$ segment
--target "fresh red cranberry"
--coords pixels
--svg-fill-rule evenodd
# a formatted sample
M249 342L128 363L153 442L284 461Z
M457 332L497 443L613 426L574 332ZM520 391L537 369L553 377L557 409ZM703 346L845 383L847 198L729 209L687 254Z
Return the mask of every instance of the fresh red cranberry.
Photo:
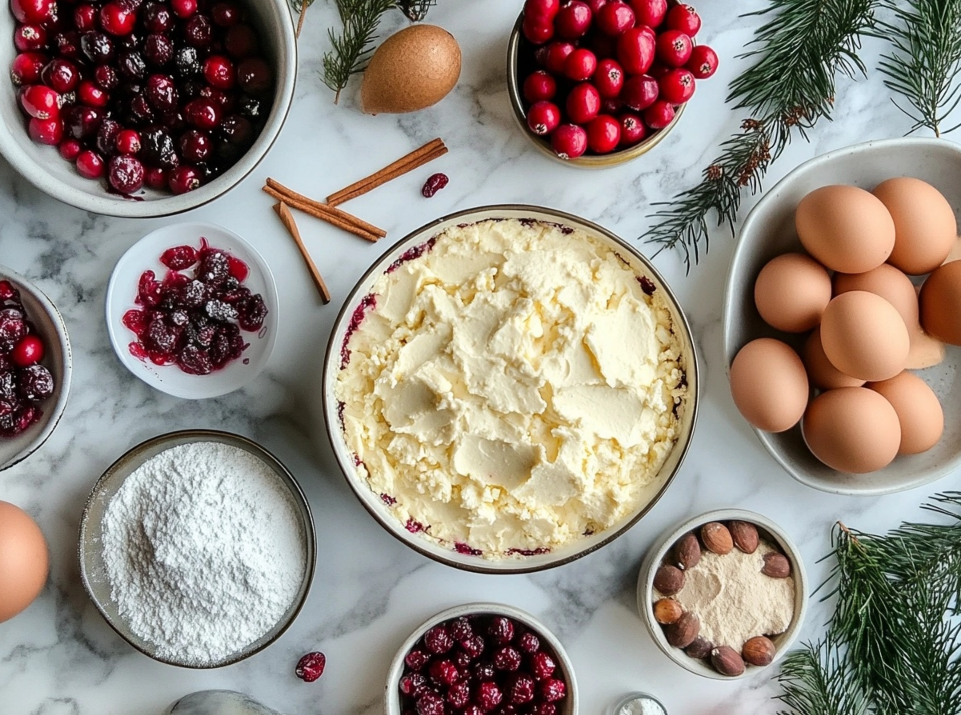
M444 699L439 695L430 691L422 693L417 699L415 707L417 715L445 715Z
M47 45L47 31L39 25L26 24L17 27L14 33L14 43L16 48L19 52L36 51L41 50Z
M47 63L47 59L46 55L36 52L20 53L16 56L11 66L10 74L12 82L16 86L24 86L36 83L40 81L42 72Z
M424 645L430 653L440 654L448 652L454 645L454 641L446 627L442 624L429 628L424 637Z
M601 32L609 36L616 37L635 25L635 14L629 5L619 0L612 0L599 9L595 17L595 24Z
M211 10L211 18L216 26L226 28L231 27L237 24L242 19L242 13L239 7L231 2L217 2Z
M182 134L179 140L179 144L180 154L182 158L191 163L199 163L209 160L213 150L213 145L208 134L198 130L188 130Z
M649 107L657 100L659 89L657 81L649 75L640 75L629 78L624 86L620 96L626 106L636 111L641 111Z
M619 116L621 127L621 147L626 148L635 145L646 138L647 134L647 128L640 116L630 113L625 113Z
M497 684L489 681L484 681L478 686L475 692L475 700L478 706L485 712L490 712L500 704L503 698L503 694Z
M574 81L585 81L591 78L595 73L597 66L597 59L593 52L584 48L577 48L570 54L565 62L564 73L566 77Z
M210 130L216 128L219 123L221 113L219 107L213 102L208 99L202 98L191 100L184 108L184 115L187 122L196 128Z
M601 60L598 64L597 69L594 75L594 84L602 98L615 98L620 95L625 82L624 71L620 64L614 59L607 58Z
M469 683L465 681L461 681L452 685L447 691L446 698L447 703L455 710L461 710L467 706L471 697L471 691Z
M693 74L688 70L683 68L673 69L658 82L660 90L660 97L671 104L678 105L685 103L692 97L695 91L696 81Z
M627 73L633 75L645 74L654 61L656 44L655 38L648 29L640 27L634 27L624 32L618 39L617 56L622 66Z
M41 85L32 85L23 90L20 96L21 105L29 116L43 120L59 117L60 111L60 96L54 89Z
M487 632L490 639L493 643L500 645L506 645L513 641L515 634L514 624L509 618L501 616L495 616L489 621Z
M153 108L161 112L168 112L176 109L178 101L178 92L175 84L172 78L168 75L158 73L149 76L146 83L145 92L146 99Z
M561 119L561 113L559 108L551 102L547 101L540 101L532 105L527 113L527 124L529 129L535 134L542 136L548 135L552 132L559 126Z
M579 0L574 0L560 9L554 21L555 30L560 37L567 39L576 39L582 37L590 27L592 19L592 14L589 6Z
M234 64L226 57L219 55L212 55L205 60L203 68L204 77L209 84L214 87L223 90L228 90L234 87L236 83L236 74Z
M668 12L668 4L667 0L628 0L634 11L639 25L644 25L654 29L658 28L664 21Z
M678 4L669 10L666 20L666 25L667 29L680 31L690 37L694 37L701 27L701 19L696 11L691 5L683 4Z
M63 138L64 133L62 120L58 117L44 120L35 118L30 118L28 125L28 132L30 137L36 142L47 145L58 145Z
M658 130L667 127L673 120L675 116L675 109L669 102L662 100L658 100L645 110L643 114L644 122L652 129Z
M237 80L243 90L252 94L262 94L270 90L274 81L269 65L260 57L243 59L238 65L236 70Z
M77 86L80 80L80 74L76 65L70 61L58 58L54 58L43 69L41 73L41 77L44 83L60 94L64 94L73 91Z
M525 38L533 45L542 45L551 40L554 35L554 27L551 23L541 22L525 17L522 26L522 32Z
M188 45L200 49L205 49L209 47L212 39L212 25L207 17L202 15L194 15L186 23L183 30L184 37Z
M146 62L150 65L156 67L162 67L172 60L174 55L174 46L172 42L166 35L160 34L149 34L144 41L143 50L143 55Z
M449 177L443 173L435 173L429 177L422 188L421 193L424 198L430 198L449 184Z
M123 129L116 134L115 143L116 149L118 153L126 155L135 155L139 153L141 149L141 138L139 132L129 129Z
M197 0L171 0L170 4L172 10L179 18L184 19L192 17L197 11Z
M529 703L534 699L536 686L534 679L527 675L519 674L511 679L507 696L509 704L519 706Z
M659 61L670 67L681 67L689 61L693 51L693 42L687 34L677 30L667 30L657 37L656 44L656 54Z
M164 169L160 167L145 167L144 185L148 188L159 191L167 189L168 182L168 178Z
M566 694L566 685L562 680L551 678L540 681L538 687L538 693L543 700L547 702L556 702L562 700Z
M539 101L551 100L555 96L557 89L557 83L553 76L543 70L537 70L529 75L525 80L523 87L523 95L526 101L532 104Z
M315 681L322 676L326 665L326 656L320 652L311 652L303 656L298 662L295 668L295 675L302 680L306 682L311 682Z
M569 42L559 41L548 44L544 59L546 68L551 73L555 75L562 75L568 58L575 49L574 45Z
M196 169L188 165L180 165L170 171L168 175L168 187L173 194L180 195L196 189L201 185L200 177Z
M600 111L601 97L596 87L587 83L581 83L573 88L568 95L566 106L566 113L572 121L578 124L586 124L596 117Z
M590 122L586 128L588 136L588 147L597 154L606 154L615 150L618 146L620 141L621 125L615 118L609 115L599 115Z
M423 651L414 649L410 651L405 657L405 663L407 667L414 671L419 671L429 662L430 656Z
M497 670L513 672L519 670L521 663L521 655L516 649L510 646L504 646L495 652L493 656L493 661L494 665Z
M253 30L249 25L243 24L239 24L232 27L228 30L224 40L224 46L230 56L236 59L240 59L252 55L257 51L258 45L257 37Z
M18 367L24 368L39 362L43 359L45 351L44 345L41 339L36 335L31 334L23 338L14 348L11 354L11 358Z
M96 108L105 108L109 101L109 93L104 90L92 81L88 80L82 80L79 85L77 91L78 100L83 105Z
M97 8L90 4L85 3L75 6L73 13L74 26L80 32L94 31L97 27Z
M536 22L544 24L551 24L560 10L561 4L561 0L526 0L524 7L524 13L525 17L533 18Z
M101 65L95 68L93 75L94 82L101 88L107 91L115 90L119 85L120 77L116 70L111 65Z
M690 70L696 79L705 79L710 77L716 72L718 65L718 57L715 51L706 45L696 45L692 50L692 54L685 66Z
M449 686L458 680L460 676L457 667L449 660L437 660L431 663L428 669L428 675L433 682L440 686Z
M109 183L117 192L127 195L135 193L143 187L144 177L144 168L141 162L133 156L125 155L119 155L111 158L107 174Z
M49 19L55 12L56 8L56 4L55 0L10 0L10 8L13 15L19 22L24 23L39 24Z
M103 176L105 171L105 164L102 157L96 152L89 150L84 150L78 156L76 162L76 166L79 173L84 177L90 179L97 179Z
M61 141L59 147L59 151L62 158L70 162L74 162L82 150L82 145L77 140L70 138Z
M592 12L595 16L600 10L603 6L607 4L608 0L585 0Z
M136 12L128 3L120 2L109 2L100 9L99 16L100 24L104 31L115 36L122 36L130 34L134 29L137 18Z

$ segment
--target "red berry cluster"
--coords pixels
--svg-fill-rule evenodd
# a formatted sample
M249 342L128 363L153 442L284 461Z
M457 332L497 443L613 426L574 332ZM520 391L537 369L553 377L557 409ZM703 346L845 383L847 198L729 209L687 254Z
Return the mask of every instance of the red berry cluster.
M85 178L106 180L113 191L128 196L146 187L181 194L205 184L233 165L255 140L269 109L269 93L274 81L269 67L259 53L258 37L233 0L77 0L58 4L53 0L10 0L10 8L17 22L13 37L18 53L10 70L13 83L19 87L19 104L28 118L28 133L35 142L58 146L60 153Z
M268 311L261 295L253 293L243 285L250 271L245 263L221 250L210 247L203 238L199 250L187 245L174 247L164 252L159 260L169 270L163 280L158 280L153 270L146 270L140 277L136 302L141 308L128 311L122 318L123 325L137 335L137 341L129 344L129 351L135 357L161 365L176 364L185 373L203 375L221 369L241 356L247 346L240 330L255 332L262 328ZM195 267L194 276L184 272Z
M685 4L669 4L669 0L564 0L525 0L522 29L526 42L522 47L519 71L524 78L523 93L528 127L535 135L549 137L553 149L562 159L576 158L586 153L605 154L634 145L670 125L678 108L693 96L697 79L709 78L717 70L717 54L707 46L694 44L693 39L702 23L694 8Z
M52 375L47 368L39 364L45 354L45 345L29 321L18 289L9 281L0 279L0 437L11 438L22 433L39 420L42 414L39 404L53 394L55 383Z
M567 685L557 667L555 659L536 634L504 616L474 615L451 620L431 628L405 657L405 667L399 685L403 715L450 715L455 712L470 715L557 715L559 702L567 696Z

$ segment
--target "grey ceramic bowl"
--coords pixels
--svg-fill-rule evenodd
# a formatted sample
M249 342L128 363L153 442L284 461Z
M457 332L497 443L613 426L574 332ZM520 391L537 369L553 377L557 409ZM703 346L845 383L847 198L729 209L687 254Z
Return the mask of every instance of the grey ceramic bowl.
M0 280L8 280L19 290L28 318L34 325L46 348L45 356L42 362L50 371L55 381L55 392L41 407L44 413L40 420L19 436L11 439L0 438L0 472L17 464L38 450L51 435L58 425L64 413L70 389L72 374L72 353L65 323L59 311L46 295L26 278L0 265Z
M128 199L107 192L103 182L85 179L78 174L74 166L60 157L56 147L37 144L28 137L26 119L18 107L17 90L6 73L0 85L0 154L28 181L40 190L61 201L86 211L127 218L159 217L184 212L210 202L230 190L255 169L277 139L292 103L297 69L297 53L293 22L286 0L241 0L259 33L265 57L275 73L275 86L270 113L260 134L252 146L234 166L212 182L186 194L176 196L146 189L142 201ZM11 40L16 22L6 2L0 10L0 66L8 69L17 53Z
M520 205L496 205L466 210L443 217L414 231L391 247L361 278L347 299L333 327L324 366L323 407L327 432L336 458L351 488L363 506L391 535L422 554L441 563L471 571L486 573L523 573L547 569L573 561L594 551L626 532L649 511L664 493L678 472L689 447L696 421L699 392L699 372L694 341L684 312L670 288L651 263L636 247L595 223L554 209ZM346 444L339 422L334 386L340 369L341 349L356 310L382 273L403 254L453 226L482 221L488 219L530 219L579 228L615 251L641 276L647 276L664 298L671 312L683 354L688 387L688 397L681 413L680 433L674 448L657 476L646 489L647 500L619 524L551 552L496 561L455 551L407 530L357 472L353 457Z
M691 531L695 531L708 522L738 520L754 524L758 529L760 536L778 546L791 562L795 588L794 616L786 632L771 638L776 647L775 663L788 651L798 636L807 611L809 584L800 551L783 529L770 519L754 512L738 509L722 509L709 512L690 519L664 532L646 553L639 572L637 584L637 606L639 614L649 633L661 651L674 662L692 673L716 680L734 680L751 676L767 667L748 666L742 675L733 677L722 675L705 662L690 657L683 651L669 644L662 628L654 619L652 594L654 575L668 551L680 538Z
M937 186L957 212L961 207L961 145L936 139L906 138L869 142L833 151L802 164L766 193L744 221L727 280L723 318L723 347L728 370L739 349L757 337L777 337L799 347L799 343L764 324L753 302L753 286L760 269L776 255L803 250L794 227L795 209L802 197L819 186L848 183L869 190L887 178L910 175ZM844 474L828 467L815 458L805 444L800 425L779 435L754 430L761 443L791 476L810 487L837 494L876 496L913 488L935 481L961 468L961 350L949 346L943 364L917 372L939 396L945 414L945 431L938 445L923 454L897 457L889 466L875 472L859 475Z
M222 667L241 661L268 647L282 635L298 616L307 598L316 565L316 541L312 515L305 495L292 475L276 457L258 444L242 436L214 430L188 430L165 434L148 440L132 448L111 465L96 483L87 501L81 521L78 553L81 577L85 590L97 609L114 631L138 651L156 660L171 665L199 670ZM306 563L304 577L297 596L279 622L264 636L219 662L201 666L158 656L154 645L137 636L120 615L117 605L111 597L111 586L103 559L102 546L103 520L108 506L126 478L149 459L170 448L196 442L219 442L245 450L268 465L288 490L297 512L302 530Z
M389 667L384 700L384 715L403 715L400 700L399 683L404 671L404 659L407 654L430 628L441 623L464 616L477 615L496 615L505 616L526 626L550 647L556 657L557 666L567 685L567 696L560 702L557 711L558 715L578 715L578 690L572 663L562 644L557 638L543 623L527 612L504 604L488 603L473 603L451 608L435 615L416 628L401 646Z

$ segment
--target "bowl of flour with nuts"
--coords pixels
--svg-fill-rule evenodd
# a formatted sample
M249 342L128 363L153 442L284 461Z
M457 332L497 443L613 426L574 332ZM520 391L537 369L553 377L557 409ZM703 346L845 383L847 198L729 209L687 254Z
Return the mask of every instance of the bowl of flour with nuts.
M774 663L790 648L800 629L806 611L808 587L805 569L797 548L778 525L760 514L729 508L700 515L665 533L646 555L638 577L637 596L639 613L657 645L669 658L691 672L714 679L734 679L750 675Z
M88 594L109 625L132 646L151 658L172 665L203 670L237 663L270 645L291 625L306 600L315 565L315 536L311 512L302 490L282 463L259 445L238 435L208 430L190 430L155 437L129 450L102 475L90 495L82 518L79 553L82 579Z

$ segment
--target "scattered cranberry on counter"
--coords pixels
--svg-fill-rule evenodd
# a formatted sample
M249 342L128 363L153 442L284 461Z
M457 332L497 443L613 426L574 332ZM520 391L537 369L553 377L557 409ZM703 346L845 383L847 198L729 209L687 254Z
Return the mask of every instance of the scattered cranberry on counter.
M314 682L322 676L326 665L326 656L320 652L311 652L303 656L299 661L295 669L295 675L302 680L306 682Z
M422 189L422 195L426 198L430 198L449 184L449 177L443 173L436 173L428 178Z

